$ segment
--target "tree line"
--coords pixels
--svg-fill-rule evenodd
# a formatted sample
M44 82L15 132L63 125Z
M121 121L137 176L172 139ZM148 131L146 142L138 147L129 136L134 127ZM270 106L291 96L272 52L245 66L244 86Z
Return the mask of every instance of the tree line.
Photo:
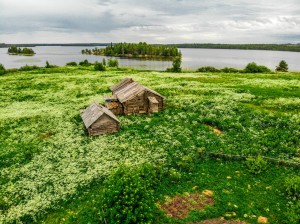
M26 48L26 47L22 49L20 47L14 46L12 46L8 48L8 54L24 55L33 55L36 53L30 48Z
M144 42L139 42L141 43L123 43L111 44L101 49L97 48L91 49L84 49L82 50L82 54L88 54L99 55L119 57L140 58L153 58L168 59L172 59L175 57L181 56L181 53L176 46L156 45L154 45L148 44Z
M179 44L167 45L168 46L175 46L179 48L194 48L215 49L233 49L252 50L262 50L281 51L285 51L300 52L300 43L298 44L222 44L202 43L187 43L183 44Z

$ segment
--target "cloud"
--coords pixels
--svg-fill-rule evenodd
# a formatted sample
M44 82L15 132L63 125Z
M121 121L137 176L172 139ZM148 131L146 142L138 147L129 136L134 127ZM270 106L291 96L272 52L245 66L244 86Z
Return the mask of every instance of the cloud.
M296 35L300 33L300 6L297 0L285 0L284 4L275 4L273 0L262 1L258 0L229 0L225 1L217 0L155 0L149 1L129 0L40 0L0 0L0 42L52 42L117 42L122 41L131 42L146 41L152 43L212 42L225 43L255 43L259 42L266 43L299 42Z

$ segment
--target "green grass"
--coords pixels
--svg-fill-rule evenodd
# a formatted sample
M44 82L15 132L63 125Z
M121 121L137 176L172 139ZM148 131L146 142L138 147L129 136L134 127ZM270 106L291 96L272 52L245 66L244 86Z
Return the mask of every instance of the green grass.
M92 67L58 67L47 69L10 73L0 77L0 196L0 222L9 223L20 221L27 223L37 222L54 223L97 223L100 219L98 214L97 199L104 179L121 164L135 165L147 162L160 167L168 174L172 169L180 174L181 178L173 180L171 175L165 175L157 185L155 192L158 201L163 201L164 196L193 191L193 186L198 186L200 190L209 189L215 191L216 204L203 212L194 212L184 221L176 221L160 217L160 223L186 223L213 217L223 216L227 212L236 211L236 217L253 224L259 215L267 216L271 223L285 223L285 213L290 199L286 198L282 184L285 176L289 174L299 174L298 170L287 169L269 164L266 172L256 175L249 173L243 162L224 162L199 158L199 151L246 155L259 155L299 162L300 136L300 116L299 112L300 80L300 73L248 74L173 73L114 69L103 72L92 71ZM160 113L149 115L120 116L122 127L119 133L94 137L89 137L85 135L79 111L95 101L103 102L102 96L110 94L109 87L123 78L128 76L166 96L166 108ZM215 135L207 124L222 131L223 135Z

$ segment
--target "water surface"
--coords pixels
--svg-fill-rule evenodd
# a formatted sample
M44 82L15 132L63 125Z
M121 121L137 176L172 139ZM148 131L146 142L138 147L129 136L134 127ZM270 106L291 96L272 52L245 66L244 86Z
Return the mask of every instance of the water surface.
M267 51L257 50L242 50L220 49L191 49L183 48L185 49L180 49L183 55L182 64L183 69L194 70L202 66L213 66L217 68L230 67L242 69L250 62L256 62L257 64L264 65L274 70L280 60L284 60L288 63L290 71L300 71L300 52ZM100 61L104 58L109 58L104 56L84 55L81 54L81 50L85 48L91 49L95 47L61 46L40 46L32 48L37 54L33 56L29 56L7 55L7 48L0 48L0 62L7 68L18 68L25 65L30 65L45 66L47 60L51 64L62 66L68 62L75 61L77 63L86 59L91 62ZM138 69L157 70L164 70L167 68L172 66L172 62L168 61L149 61L123 58L119 58L119 65L122 67L130 67Z

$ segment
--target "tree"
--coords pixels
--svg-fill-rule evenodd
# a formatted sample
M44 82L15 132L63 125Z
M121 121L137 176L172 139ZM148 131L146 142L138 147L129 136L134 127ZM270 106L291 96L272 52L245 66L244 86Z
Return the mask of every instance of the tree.
M172 64L173 67L171 69L172 72L175 72L180 73L182 69L181 66L181 61L182 63L181 58L182 57L178 56L174 58Z
M106 65L106 59L104 57L102 60L102 63L105 67Z
M287 61L281 60L278 66L276 66L276 71L287 72L288 70L288 64L285 62Z
M5 67L1 64L0 65L0 75L4 75L6 72L6 71Z

